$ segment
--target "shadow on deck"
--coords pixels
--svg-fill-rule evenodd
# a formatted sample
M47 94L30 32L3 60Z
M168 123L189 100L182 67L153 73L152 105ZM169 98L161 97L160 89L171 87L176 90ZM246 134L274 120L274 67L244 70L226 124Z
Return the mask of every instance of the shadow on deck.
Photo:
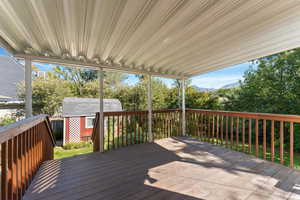
M188 138L170 138L159 140L152 144L140 144L104 153L92 153L64 159L51 161L44 163L24 196L25 200L33 200L37 199L50 200L71 200L124 199L183 199L187 200L204 199L300 199L300 172L271 162L260 160L248 155Z

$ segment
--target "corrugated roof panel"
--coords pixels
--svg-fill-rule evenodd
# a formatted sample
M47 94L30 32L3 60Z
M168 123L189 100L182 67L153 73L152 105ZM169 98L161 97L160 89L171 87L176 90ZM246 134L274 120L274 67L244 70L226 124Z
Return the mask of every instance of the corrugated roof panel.
M187 77L229 66L300 46L300 1L296 0L160 0L91 0L87 1L59 0L41 0L22 1L13 0L9 1L0 1L0 42L20 58L30 54L32 59L45 62L65 63L67 64L109 68L137 72L144 72L171 77Z

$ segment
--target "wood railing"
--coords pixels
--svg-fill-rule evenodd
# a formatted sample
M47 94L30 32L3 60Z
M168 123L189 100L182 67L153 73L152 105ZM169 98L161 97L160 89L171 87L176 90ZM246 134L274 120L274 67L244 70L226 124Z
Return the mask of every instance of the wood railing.
M53 159L53 149L55 142L48 117L44 115L38 116L19 121L10 125L0 128L1 156L1 200L16 200L21 199L26 190L43 161L49 160Z
M153 117L152 129L154 137L154 139L160 139L169 137L174 136L181 136L182 130L181 126L182 124L182 119L181 114L182 114L181 110L154 110L153 112L152 119Z
M257 113L234 112L188 109L186 114L187 128L187 135L199 138L204 141L223 146L254 155L261 158L277 162L294 167L294 137L295 131L300 131L300 116L292 115L267 114Z
M92 137L94 147L94 151L99 151L101 144L104 148L104 151L130 145L136 144L145 143L149 141L148 127L148 111L123 111L119 112L104 112L104 137L99 143L99 134L100 130L99 125L99 112L96 115ZM154 139L158 139L167 137L172 136L179 136L180 130L180 116L181 112L178 110L154 110L152 116L153 123L152 124L152 130Z
M300 116L292 115L269 114L257 113L234 112L206 110L186 109L186 135L195 137L204 141L230 148L243 152L255 155L257 157L287 165L293 168L295 159L294 136L296 131L300 132ZM94 151L99 151L100 144L104 146L104 151L130 145L148 142L149 138L148 129L148 111L125 111L121 112L104 112L104 136L99 143L99 113L97 113L92 138L94 145ZM182 136L182 114L181 110L154 110L152 113L152 132L155 139L159 139L174 136ZM300 147L297 147L297 152L300 152Z

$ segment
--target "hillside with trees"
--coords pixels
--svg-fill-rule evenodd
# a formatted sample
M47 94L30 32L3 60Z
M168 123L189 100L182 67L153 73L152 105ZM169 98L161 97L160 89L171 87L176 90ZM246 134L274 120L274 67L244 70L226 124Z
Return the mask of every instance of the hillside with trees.
M226 100L223 106L226 110L269 113L290 114L300 114L300 49L296 49L262 58L255 61L257 65L257 69L253 67L245 73L244 80L239 87L227 90L219 91Z

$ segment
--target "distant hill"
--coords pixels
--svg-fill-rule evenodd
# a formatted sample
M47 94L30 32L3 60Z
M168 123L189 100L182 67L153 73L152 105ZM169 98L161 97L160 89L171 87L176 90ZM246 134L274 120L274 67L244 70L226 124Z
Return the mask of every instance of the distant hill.
M217 90L214 88L202 88L195 85L191 86L198 91L205 92L211 92Z
M228 84L223 86L223 87L220 88L222 89L226 89L235 88L240 86L240 83L239 82L235 82L235 83Z
M198 91L205 92L212 92L218 90L218 89L212 88L205 88L199 87L195 85L191 86ZM235 82L230 84L225 85L219 89L221 89L226 89L235 88L240 86L240 83L239 82Z

